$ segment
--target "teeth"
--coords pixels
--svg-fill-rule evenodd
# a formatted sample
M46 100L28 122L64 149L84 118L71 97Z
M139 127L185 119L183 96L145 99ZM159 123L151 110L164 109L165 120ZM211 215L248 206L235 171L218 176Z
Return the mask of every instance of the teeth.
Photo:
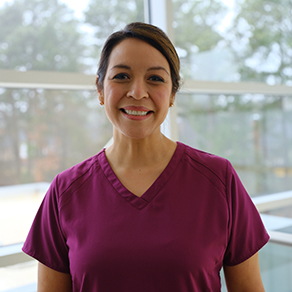
M145 111L139 111L125 110L125 111L128 115L139 116L146 116L147 114L147 112Z

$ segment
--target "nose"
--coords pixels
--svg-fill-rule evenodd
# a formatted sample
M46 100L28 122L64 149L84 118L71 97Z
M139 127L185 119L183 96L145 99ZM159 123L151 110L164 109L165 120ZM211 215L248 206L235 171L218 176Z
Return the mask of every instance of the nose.
M143 99L144 98L148 98L149 96L147 89L147 85L146 85L144 80L140 79L135 79L130 83L130 87L127 93L127 97L133 98L137 100Z

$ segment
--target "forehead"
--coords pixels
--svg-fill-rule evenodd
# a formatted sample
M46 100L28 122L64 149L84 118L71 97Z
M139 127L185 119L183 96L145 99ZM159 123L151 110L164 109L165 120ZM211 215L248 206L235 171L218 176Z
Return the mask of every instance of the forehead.
M135 67L139 65L148 67L157 66L163 66L166 70L170 72L169 64L167 60L161 52L146 42L139 39L133 38L128 39L124 40L114 47L110 55L109 60L109 64L108 69L119 64L123 64L131 66L135 66Z

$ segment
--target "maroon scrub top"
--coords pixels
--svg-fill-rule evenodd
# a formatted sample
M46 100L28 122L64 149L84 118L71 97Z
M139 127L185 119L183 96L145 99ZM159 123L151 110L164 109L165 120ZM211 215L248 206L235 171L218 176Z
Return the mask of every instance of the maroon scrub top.
M54 270L72 274L73 291L120 292L166 292L221 291L221 286L219 273L223 265L236 265L246 260L253 255L270 239L256 209L233 168L227 160L190 147L178 142L176 150L169 164L149 189L140 197L135 196L123 186L109 165L104 150L83 162L59 174L52 183L40 207L23 248L23 251Z

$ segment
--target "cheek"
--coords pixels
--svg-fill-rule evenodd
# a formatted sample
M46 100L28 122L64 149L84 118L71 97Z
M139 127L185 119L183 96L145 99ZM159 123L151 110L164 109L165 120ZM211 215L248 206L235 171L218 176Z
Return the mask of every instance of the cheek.
M104 96L105 104L113 105L117 99L118 94L117 90L114 89L116 88L109 87L105 87L104 90Z
M117 88L108 87L107 89L105 86L104 91L104 108L107 116L109 120L113 123L116 118L119 111L120 94Z
M169 105L172 100L172 93L171 95L170 91L166 93L165 91L159 91L161 92L157 92L157 103L161 106L165 107L169 107Z
M114 95L106 95L104 99L105 100L104 103L105 111L108 117L111 115L113 115L116 110L118 106L117 107L117 102L114 97Z

